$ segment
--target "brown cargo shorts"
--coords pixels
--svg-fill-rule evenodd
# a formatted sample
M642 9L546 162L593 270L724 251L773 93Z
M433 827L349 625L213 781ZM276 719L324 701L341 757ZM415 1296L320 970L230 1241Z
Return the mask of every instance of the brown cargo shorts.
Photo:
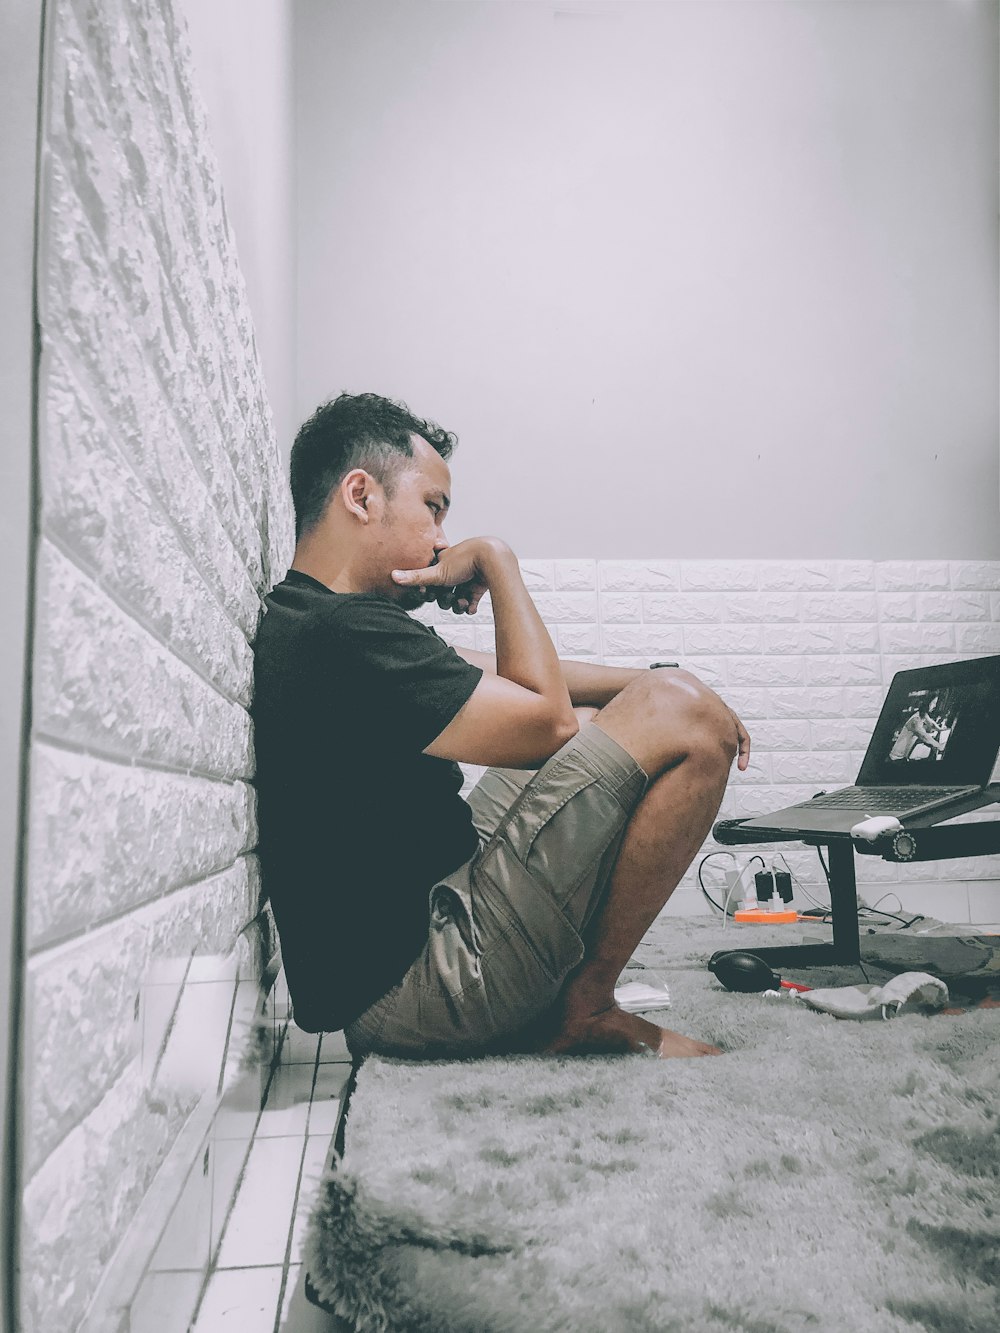
M345 1030L347 1045L355 1057L371 1053L418 1058L471 1055L518 1048L517 1037L554 1004L567 976L584 956L583 933L605 896L624 830L647 786L647 774L620 745L593 723L587 724L537 771L489 768L468 798L481 844L472 858L434 886L429 895L430 921L426 946L401 981Z

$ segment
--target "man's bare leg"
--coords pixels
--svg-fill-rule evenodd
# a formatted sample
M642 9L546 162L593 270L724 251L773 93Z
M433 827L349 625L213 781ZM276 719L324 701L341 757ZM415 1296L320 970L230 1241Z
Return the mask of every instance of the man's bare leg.
M648 1049L662 1058L722 1053L717 1048L685 1037L620 1009L614 1002L614 987L621 972L702 845L718 812L737 749L736 723L715 694L683 674L657 672L630 685L595 717L595 723L634 756L649 776L650 784L627 826L605 900L588 929L586 957L565 985L556 1009L557 1032L545 1048L552 1053Z

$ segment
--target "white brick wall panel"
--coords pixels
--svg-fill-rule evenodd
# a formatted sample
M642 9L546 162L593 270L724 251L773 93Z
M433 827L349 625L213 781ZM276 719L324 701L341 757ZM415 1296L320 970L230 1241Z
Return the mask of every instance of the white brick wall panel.
M140 757L223 777L247 777L251 771L250 720L244 708L222 697L213 686L132 621L51 543L43 539L39 551L38 616L35 656L34 724L42 733L115 755Z
M38 743L32 752L30 784L31 819L28 852L29 880L45 890L29 895L28 946L32 951L159 897L174 888L227 867L256 840L253 791L246 783L218 782L102 760Z
M727 687L726 659L714 657L685 654L680 657L680 666L693 674L716 691L724 692Z
M90 62L85 44L70 22L64 29L66 40L55 54L54 81L66 85L66 98L52 109L49 140L51 152L60 156L63 172L51 175L52 240L61 251L88 242L87 231L95 227L93 242L98 254L94 277L101 288L116 288L134 336L139 340L163 394L196 456L216 508L253 579L261 581L261 555L256 523L222 447L220 426L211 409L215 385L205 383L174 295L184 280L184 263L173 260L169 281L161 268L164 257L147 228L151 213L137 197L127 171L142 150L132 141L123 154L114 118L103 102L107 91ZM150 162L142 168L154 182L163 178L157 162ZM61 107L71 108L69 125L61 123ZM64 196L55 192L61 182L67 187Z
M733 656L729 660L728 667L729 681L735 685L748 685L781 686L801 684L805 682L805 660L794 658L778 658Z
M843 716L861 718L869 717L874 722L880 713L885 691L882 686L849 686L844 689L844 711ZM885 672L885 679L887 685L890 678L889 672Z
M750 729L754 751L799 750L810 748L810 724L807 720L780 721L764 718ZM731 707L735 707L731 699L726 699ZM738 708L734 710L745 721Z
M995 621L1000 620L1000 594L994 593L990 593L990 618Z
M771 691L769 716L781 719L798 719L840 717L845 715L845 693L843 689L831 688L824 689L782 688Z
M723 620L723 601L721 595L714 593L694 593L650 592L642 595L642 620L653 623L668 622L716 623Z
M1000 653L1000 624L979 624L975 625L957 625L957 645L960 653L971 655L988 655Z
M879 593L878 598L879 617L882 621L895 622L911 622L917 620L918 616L917 603L917 595L913 592L899 592L895 593Z
M600 650L598 629L596 625L559 625L557 632L557 642L560 653L592 656L596 656Z
M638 593L618 593L606 592L599 597L599 611L604 624L622 623L639 623L643 620L642 595Z
M539 592L533 594L533 601L546 624L581 623L591 623L597 621L597 599L595 593L583 592Z
M681 588L691 591L724 591L728 590L755 591L758 587L757 561L683 561L681 565Z
M875 588L875 562L866 560L847 560L835 562L835 587L840 590L870 590Z
M947 593L923 593L917 595L918 611L917 618L923 621L966 622L989 621L991 617L990 594L986 592L972 592L955 591Z
M601 560L598 564L599 588L603 590L622 591L647 590L677 590L680 586L680 573L678 561L631 561Z
M813 789L831 784L843 785L852 783L857 773L857 766L852 761L850 755L843 752L811 752L798 753L790 752L777 752L771 756L774 781L781 784L800 783L812 785Z
M767 719L772 716L771 693L768 689L741 687L728 684L724 696L726 702L746 724L751 720Z
M29 1133L25 1151L28 1175L34 1172L59 1141L91 1110L138 1052L139 1028L135 1018L136 998L152 969L170 959L184 960L194 955L230 955L240 932L256 913L259 889L255 864L244 858L230 869L140 909L109 926L31 958L26 969L28 1049L31 1053L26 1096Z
M800 607L802 619L809 622L873 621L877 620L877 599L874 593L859 592L855 593L846 592L820 593L807 592L800 594Z
M842 627L837 625L765 625L762 646L764 654L793 655L816 653L828 654L841 652Z
M950 568L953 588L961 590L1000 590L1000 561L971 561L952 561Z
M842 651L849 654L859 654L863 655L880 652L879 626L874 623L856 622L858 623L844 623L839 626Z
M231 619L180 543L176 531L153 503L141 481L124 463L105 427L93 413L57 354L48 361L41 397L44 407L42 470L43 515L48 528L81 557L106 590L210 677L221 691L247 705L252 682L252 654L245 635Z
M951 625L925 623L905 625L882 625L880 631L882 652L888 654L918 652L922 653L937 652L952 652L955 648L955 627Z
M529 591L546 591L554 588L554 561L521 559L519 565L522 578Z
M738 788L748 785L773 785L772 755L756 748L753 741L753 736L751 732L751 756L748 768L744 771L740 771L734 762L730 773L728 786Z
M1000 857L994 855L979 857L958 857L945 861L925 863L938 867L939 878L964 881L993 880L1000 879Z
M121 1236L192 1107L190 1096L158 1099L155 1115L150 1113L140 1069L132 1064L83 1123L77 1126L27 1184L23 1194L22 1266L25 1325L36 1333L77 1328Z
M251 637L255 631L261 602L240 554L207 497L205 486L177 432L177 426L140 354L130 323L100 266L101 258L92 248L90 233L80 216L76 230L71 226L46 240L41 261L40 299L49 328L59 329L59 349L70 358L91 404L112 425L115 440L182 534L198 566L211 579L235 622ZM58 208L67 218L81 210L66 189L45 209L48 216ZM59 170L60 163L50 158L50 175Z
M220 208L215 209L218 226L212 228L202 192L193 190L190 176L180 190L176 173L194 160L191 154L177 156L175 137L164 133L164 127L192 109L178 105L156 108L148 99L123 99L113 94L106 99L118 138L127 145L131 189L151 243L143 245L151 263L169 267L172 297L201 369L201 380L210 392L206 405L217 422L216 437L222 442L243 438L243 446L234 450L230 460L242 484L241 509L249 509L255 521L248 554L252 553L254 530L260 528L267 496L258 479L269 441L247 428L263 410L259 384L249 389L246 348L254 346L247 304ZM127 19L137 13L136 6L104 1L86 6L90 51L102 91L147 81L136 35L127 31ZM156 287L149 279L136 289L139 300ZM158 17L146 9L147 19L155 25ZM196 262L180 262L189 251ZM208 174L217 172L213 160Z
M597 560L583 560L557 560L554 564L555 588L559 590L575 590L594 591L597 586Z
M860 685L881 683L882 674L882 662L878 656L844 656L834 657L810 657L805 659L806 679L810 685L825 686L840 684L847 685Z
M753 625L686 625L682 628L685 654L715 654L760 653L763 637L761 627Z
M906 590L942 590L950 587L949 565L947 561L904 560L879 562L876 566L876 587L881 591Z
M757 593L731 593L723 596L721 619L726 622L742 623L753 622L794 622L800 619L798 596L795 592L768 591Z
M760 561L759 566L759 586L763 590L833 589L836 585L836 565L830 561Z
M476 627L475 635L476 639L475 646L478 651L495 654L496 650L495 632L491 625L481 625Z
M682 632L679 627L667 625L604 625L602 630L603 640L603 653L608 656L645 656L647 661L665 658L678 658L682 653Z
M810 736L801 748L816 751L836 750L838 751L865 750L872 732L872 724L870 720L845 718L827 718L810 723Z

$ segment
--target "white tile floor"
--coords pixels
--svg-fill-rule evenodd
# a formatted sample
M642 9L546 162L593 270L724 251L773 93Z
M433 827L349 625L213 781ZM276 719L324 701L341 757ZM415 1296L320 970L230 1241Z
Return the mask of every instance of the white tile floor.
M304 1234L322 1173L329 1159L340 1101L351 1067L342 1034L310 1035L283 1023L274 1025L277 1037L285 1031L272 1071L270 1061L246 1068L226 1091L202 1159L195 1166L130 1311L130 1333L222 1333L229 1328L244 1333L340 1333L344 1326L306 1301L301 1259ZM212 1254L216 1257L205 1282L206 1261Z

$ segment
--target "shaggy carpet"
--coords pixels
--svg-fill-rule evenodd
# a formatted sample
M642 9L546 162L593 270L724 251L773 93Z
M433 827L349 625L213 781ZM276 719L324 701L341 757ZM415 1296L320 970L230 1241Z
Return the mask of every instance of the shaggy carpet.
M915 1330L998 1333L1000 1320L1000 1005L937 1013L905 1012L890 1020L844 1021L810 1010L799 1001L729 993L705 969L714 949L789 941L788 928L721 929L712 922L663 918L652 928L635 961L656 970L670 986L671 1007L658 1021L725 1048L724 1058L661 1061L642 1056L565 1058L523 1056L421 1064L370 1057L361 1068L351 1105L343 1160L324 1179L307 1242L306 1265L320 1297L358 1330L416 1333L796 1333L910 1333ZM858 983L865 978L855 970L813 972L817 984ZM869 969L870 981L890 975Z

